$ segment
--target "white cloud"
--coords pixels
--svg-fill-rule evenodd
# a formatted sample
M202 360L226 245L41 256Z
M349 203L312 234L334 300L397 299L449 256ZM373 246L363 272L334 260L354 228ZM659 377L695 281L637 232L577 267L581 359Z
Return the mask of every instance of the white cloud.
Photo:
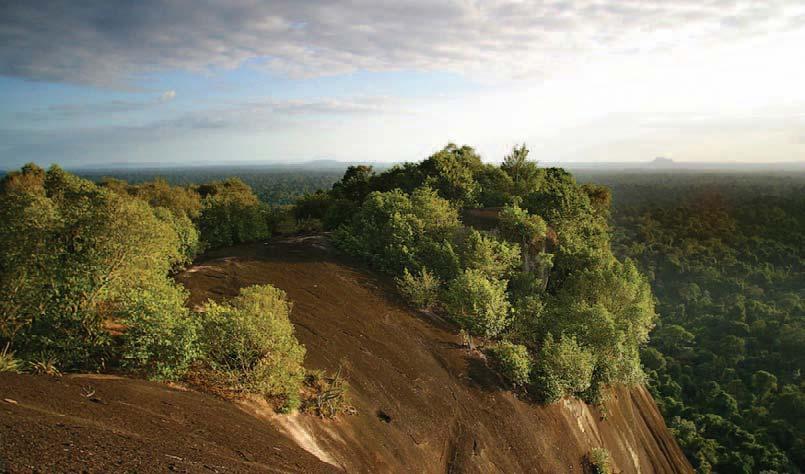
M169 102L176 98L176 91L174 90L168 90L163 93L160 97L160 101L164 103L165 102Z
M0 9L0 73L24 78L119 86L139 74L162 70L199 70L236 67L251 59L264 63L267 68L295 77L339 74L356 70L444 70L495 78L541 78L603 55L654 54L726 44L780 30L802 29L794 21L805 13L805 5L799 0L771 0L760 2L740 0L480 0L378 2L373 0L345 2L288 0L268 2L244 0L200 4L191 0L134 2L88 1L78 4L49 0L31 0L24 2L4 2Z

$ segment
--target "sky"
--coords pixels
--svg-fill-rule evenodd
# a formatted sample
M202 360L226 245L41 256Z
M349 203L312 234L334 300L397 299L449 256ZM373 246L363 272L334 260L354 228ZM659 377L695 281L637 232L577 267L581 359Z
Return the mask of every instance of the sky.
M540 162L636 162L662 156L685 162L805 162L805 3L801 0L461 0L352 0L228 1L0 0L0 170L31 162L69 166L170 163L203 164L294 162L323 159L382 162L421 160L450 142L474 146L487 161L500 161L515 144L526 143Z

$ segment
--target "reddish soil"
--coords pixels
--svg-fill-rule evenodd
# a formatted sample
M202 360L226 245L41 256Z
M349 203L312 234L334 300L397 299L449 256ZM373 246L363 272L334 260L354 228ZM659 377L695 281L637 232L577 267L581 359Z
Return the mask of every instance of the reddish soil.
M333 472L338 470L322 462L281 434L270 424L239 409L237 405L206 394L174 388L161 384L113 376L87 375L72 375L59 378L1 373L0 378L0 472L208 472Z
M256 471L319 472L341 468L349 472L585 472L584 458L593 447L604 446L612 453L617 472L693 472L667 428L650 395L642 388L613 390L605 421L598 409L568 400L551 406L538 406L518 399L479 355L462 348L454 326L428 314L411 311L396 299L388 280L333 254L322 237L308 237L237 247L210 254L178 278L191 292L191 305L233 296L245 285L269 283L285 290L295 305L291 316L298 338L307 348L306 367L334 372L343 363L357 414L324 421L310 415L276 416L261 404L225 402L209 395L175 389L160 384L126 379L88 380L79 376L56 378L5 375L0 380L0 399L11 398L18 403L0 402L0 456L12 470L67 471L163 471L170 469L198 472ZM83 385L93 385L100 403L80 394Z

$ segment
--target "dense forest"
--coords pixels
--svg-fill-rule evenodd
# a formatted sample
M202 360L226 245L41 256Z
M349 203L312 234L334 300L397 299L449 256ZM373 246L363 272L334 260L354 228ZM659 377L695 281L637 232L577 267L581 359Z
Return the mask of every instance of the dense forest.
M805 360L805 176L699 175L685 176L645 175L632 177L609 177L619 203L615 206L616 253L634 259L650 279L657 299L660 317L649 346L641 352L650 387L667 420L692 462L703 472L800 472L805 463L805 400L802 375Z
M645 343L656 316L650 286L629 259L617 260L610 248L609 210L610 194L606 188L590 184L581 185L562 168L539 168L524 146L513 149L500 166L485 164L471 147L450 145L421 162L399 165L379 174L364 166L350 167L331 191L305 195L293 210L298 220L316 220L333 232L333 241L343 251L361 258L372 266L396 277L400 291L413 305L445 316L461 328L469 345L477 343L509 382L535 401L551 403L565 396L577 396L594 403L606 396L605 387L613 383L636 384L644 381L639 359L639 347ZM468 225L479 207L489 211L492 225Z
M246 166L224 167L207 167L151 169L80 170L77 175L99 183L109 176L126 181L130 184L141 184L159 179L175 186L186 186L237 178L249 186L257 197L265 203L276 206L292 204L302 195L324 189L328 189L343 176L343 169L333 169L327 166L320 170L301 169L297 170L287 170L268 167L252 167Z
M306 374L301 364L306 350L297 342L288 316L291 307L283 292L269 285L244 288L239 296L227 302L208 302L199 312L186 307L187 291L171 277L203 250L268 238L270 212L246 184L236 178L187 187L171 186L164 179L133 185L112 177L99 184L74 176L55 165L46 171L34 165L28 165L7 175L0 182L0 371L24 371L58 376L63 371L125 372L157 380L185 380L217 393L253 393L267 396L281 409L293 409L301 405L300 389Z
M686 454L701 473L800 472L805 464L805 398L801 373L805 362L805 176L699 173L579 173L576 177L559 168L538 167L524 147L516 147L500 166L483 163L473 148L450 145L421 162L398 165L383 171L355 165L342 172L245 172L233 179L224 171L155 173L135 170L109 177L88 174L86 181L54 167L46 171L32 165L6 175L0 186L0 307L0 369L50 373L74 370L123 370L162 380L192 379L219 389L262 393L290 410L301 405L304 348L295 341L284 294L273 287L251 287L231 302L208 304L201 314L185 309L186 294L170 277L205 250L265 239L275 232L330 231L337 248L394 277L401 295L414 307L456 322L468 347L479 348L515 391L539 404L574 395L594 403L606 395L606 385L647 383ZM226 343L232 334L248 334L241 348Z

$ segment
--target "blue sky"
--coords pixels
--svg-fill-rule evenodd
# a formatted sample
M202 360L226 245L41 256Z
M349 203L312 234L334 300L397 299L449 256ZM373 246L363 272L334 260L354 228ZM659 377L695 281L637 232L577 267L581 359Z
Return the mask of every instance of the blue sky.
M324 158L375 161L420 160L449 141L474 145L488 161L497 161L516 143L526 142L542 161L644 161L663 155L679 161L805 161L805 64L801 59L801 45L805 43L805 6L799 1L680 0L675 2L624 0L328 2L271 1L192 2L151 0L140 2L31 0L0 5L0 168L12 168L29 161L73 166L118 163L197 163L290 162Z

